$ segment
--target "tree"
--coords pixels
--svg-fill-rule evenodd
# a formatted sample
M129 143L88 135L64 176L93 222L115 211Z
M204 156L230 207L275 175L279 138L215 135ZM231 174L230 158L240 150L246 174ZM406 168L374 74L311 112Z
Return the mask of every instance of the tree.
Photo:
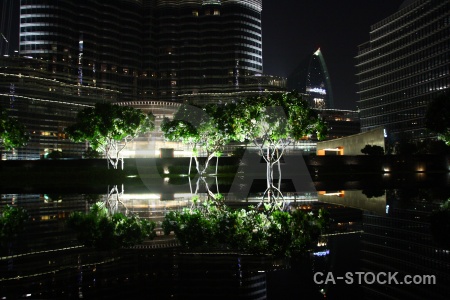
M7 204L0 213L0 244L4 242L8 242L12 240L17 234L23 231L25 223L28 220L29 216L28 212L22 207L14 207Z
M384 151L383 147L376 145L364 145L366 146L362 149L361 150L362 153L368 155L384 155Z
M13 118L8 115L7 111L0 107L0 139L5 149L10 150L14 148L25 146L31 137L26 133L26 129L24 125L19 122L18 120Z
M267 197L270 203L282 196L280 189L281 183L281 173L280 160L284 152L288 145L296 141L316 135L319 140L325 137L328 131L327 125L318 115L316 111L309 107L308 103L298 92L289 92L287 93L272 93L265 96L252 97L244 99L238 102L229 104L221 111L221 115L227 122L220 123L225 127L221 130L228 132L234 140L242 142L249 141L253 142L258 149L260 154L266 162L267 166L267 171L266 175L267 187L263 197ZM278 167L279 178L277 188L274 184L274 180L273 169L276 164Z
M317 241L320 234L325 232L329 224L328 212L321 209L314 212L305 212L301 210L293 210L292 212L276 211L269 213L250 207L246 209L232 209L224 204L213 201L207 201L179 211L172 211L167 214L161 225L166 235L173 231L182 247L192 250L214 251L220 248L229 250L255 254L267 254L284 257L293 256L304 253L311 247L312 243Z
M223 128L220 123L228 121L221 116L221 112L220 105L210 104L203 107L185 104L180 107L174 116L173 120L165 118L161 125L161 130L163 131L165 138L171 141L178 141L191 147L192 151L191 159L194 158L197 170L200 175L206 174L210 160L214 157L218 158L221 154L221 149L229 142L231 137ZM201 167L198 158L199 151L206 151L206 157L205 164ZM217 172L217 163L216 170ZM189 172L190 175L190 167Z
M115 170L117 169L119 161L122 161L122 169L123 167L123 158L119 156L121 151L125 148L128 142L132 141L138 134L148 132L154 129L154 116L152 113L144 114L141 110L126 106L120 106L107 103L98 103L93 107L85 108L79 112L76 119L76 123L66 128L66 132L71 140L75 142L81 142L88 141L93 149L103 152Z
M204 183L209 195L215 199L220 196L211 192L205 179L205 175L208 171L209 164L212 158L216 157L216 170L214 175L217 175L218 165L218 160L221 155L223 147L231 141L232 137L223 124L228 122L228 119L222 115L222 105L210 104L202 107L194 105L189 105L185 104L180 107L172 120L165 118L162 123L161 129L164 133L165 138L171 141L179 141L191 147L192 151L190 159L188 175L191 171L192 158L194 158L197 171L200 176L197 181L196 194L198 190L200 181ZM205 163L201 166L198 157L199 151L206 152L206 156ZM218 188L217 178L216 176L216 185Z
M122 247L126 247L141 243L147 238L152 239L157 235L154 231L156 225L155 223L138 217L134 215L128 217L120 213L110 214L104 204L99 202L95 204L91 207L90 212L86 214L81 212L72 212L69 216L67 223L69 227L77 232L77 239L87 247L93 247L104 250L114 249Z
M436 133L439 139L443 141L450 147L450 93L447 92L439 95L430 102L427 108L425 119L425 124L426 128L432 132Z

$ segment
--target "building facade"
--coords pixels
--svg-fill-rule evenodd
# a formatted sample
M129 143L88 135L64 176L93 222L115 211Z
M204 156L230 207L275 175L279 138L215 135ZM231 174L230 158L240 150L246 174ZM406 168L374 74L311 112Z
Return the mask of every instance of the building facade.
M121 92L120 101L153 100L182 101L184 96L191 98L197 94L234 93L245 91L259 91L271 84L270 80L262 80L262 37L261 22L262 0L187 1L175 0L125 0L103 1L97 0L71 1L21 0L20 15L20 55L49 61L48 70L52 77L66 80L73 84L115 89Z
M263 75L261 18L262 0L225 0L217 1L195 0L190 1L172 0L86 0L82 1L60 0L20 0L20 30L19 53L3 58L0 71L5 74L0 80L1 87L0 104L10 110L11 115L23 122L32 134L32 140L27 147L27 154L18 155L25 158L37 158L54 149L61 150L60 144L66 141L62 130L73 121L77 112L84 106L93 105L97 102L144 103L152 105L160 101L164 107L167 102L179 103L190 102L198 104L210 102L229 101L249 95L285 89L285 80L278 77ZM145 110L160 111L158 104L154 109L149 107ZM43 141L43 136L49 136L52 141ZM9 106L12 102L16 103L15 108ZM53 142L53 137L57 137L58 142Z
M334 109L334 103L330 77L325 62L322 52L319 47L312 55L308 55L287 78L287 88L290 90L296 90L306 95L311 106L312 107L322 109Z
M428 103L438 95L450 87L450 0L407 0L400 8L398 12L375 24L371 28L369 41L359 46L359 51L357 57L357 73L360 99L358 103L361 121L361 131L365 132L381 126L386 129L387 141L390 145L403 141L417 142L427 138L434 137L426 130L424 119Z
M316 109L321 118L325 120L328 126L328 134L325 140L335 139L360 133L360 127L359 112L351 110L331 109Z
M0 106L8 111L10 116L16 118L25 125L30 138L27 146L11 151L3 151L1 159L38 159L55 150L60 151L70 156L81 155L84 146L70 142L66 137L65 128L75 121L76 116L79 110L91 106L96 102L117 102L120 92L116 90L84 85L71 84L66 81L52 78L47 70L48 62L40 59L13 57L0 57Z

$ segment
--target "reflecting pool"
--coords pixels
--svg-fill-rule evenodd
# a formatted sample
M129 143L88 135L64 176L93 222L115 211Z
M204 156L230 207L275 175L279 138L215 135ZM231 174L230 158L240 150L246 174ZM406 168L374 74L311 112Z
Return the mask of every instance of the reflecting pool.
M137 184L119 185L113 193L120 198L111 197L112 186L87 191L41 190L36 186L25 191L2 191L0 208L8 204L25 208L31 216L26 228L11 242L2 246L0 261L0 299L178 299L427 299L446 299L450 292L450 248L439 244L430 229L430 214L450 197L447 174L435 177L417 173L414 178L380 178L364 180L334 180L314 181L315 191L297 192L289 188L289 182L284 185L287 206L307 210L323 207L329 211L333 220L330 233L322 237L312 251L296 259L277 259L265 256L255 256L236 253L200 253L182 252L174 236L164 236L157 225L157 239L130 248L111 251L94 251L79 244L74 233L67 229L65 222L71 211L87 212L92 204L99 201L107 202L111 210L136 214L159 224L167 212L192 206L192 194L189 186L164 180L143 186ZM209 188L223 191L228 205L237 208L255 205L261 201L261 193L254 187L244 200L227 193L227 188L212 181ZM207 198L206 190L199 188L197 192L201 199ZM414 280L413 284L401 283L407 274ZM434 277L437 282L424 282Z

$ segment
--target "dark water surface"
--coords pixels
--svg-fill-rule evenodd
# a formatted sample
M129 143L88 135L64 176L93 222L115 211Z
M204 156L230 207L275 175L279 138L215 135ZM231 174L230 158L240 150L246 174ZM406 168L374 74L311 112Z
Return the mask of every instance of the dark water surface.
M430 214L449 198L448 177L426 180L427 174L422 174L414 181L383 179L384 185L363 185L350 181L342 183L338 181L316 183L317 193L295 195L288 193L291 205L306 209L326 207L333 217L332 233L321 240L321 244L303 257L295 259L275 259L268 257L258 257L232 253L214 254L183 253L176 247L166 247L175 243L171 237L130 249L101 252L84 248L77 243L74 233L65 228L65 220L71 211L87 211L93 202L106 200L107 186L104 194L63 193L57 190L44 193L1 194L1 207L7 204L21 206L27 209L31 216L25 230L13 243L2 245L0 261L0 299L244 299L446 299L450 293L450 249L437 243L430 230ZM167 212L189 206L190 191L181 191L168 195L125 187L121 203L111 203L112 209L136 213L159 223ZM371 282L377 275L381 281L388 278L380 275L396 273L399 281L406 275L434 275L437 284L404 284ZM247 200L229 202L230 206L241 207L257 202L257 195ZM354 278L353 284L344 281L346 275ZM362 282L357 283L358 275L361 271Z

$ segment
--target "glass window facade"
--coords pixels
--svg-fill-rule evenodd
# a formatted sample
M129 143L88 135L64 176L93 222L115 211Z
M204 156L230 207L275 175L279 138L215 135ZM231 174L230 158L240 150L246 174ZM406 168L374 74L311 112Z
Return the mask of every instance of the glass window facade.
M405 5L396 13L372 26L370 33L370 41L360 46L357 58L357 73L360 99L357 104L360 111L361 128L363 132L382 126L386 129L388 136L388 142L393 143L403 140L412 141L419 141L433 136L425 129L424 117L428 103L440 93L447 90L450 86L449 66L450 60L450 0L417 0Z
M262 61L261 0L192 1L170 0L122 0L112 1L90 0L82 1L62 0L58 1L44 0L21 0L20 14L20 55L51 61L48 68L52 73L54 78L79 84L119 90L123 101L148 100L182 101L182 96L203 93L234 92L242 90L257 90L262 88L260 82L256 77L262 74Z

